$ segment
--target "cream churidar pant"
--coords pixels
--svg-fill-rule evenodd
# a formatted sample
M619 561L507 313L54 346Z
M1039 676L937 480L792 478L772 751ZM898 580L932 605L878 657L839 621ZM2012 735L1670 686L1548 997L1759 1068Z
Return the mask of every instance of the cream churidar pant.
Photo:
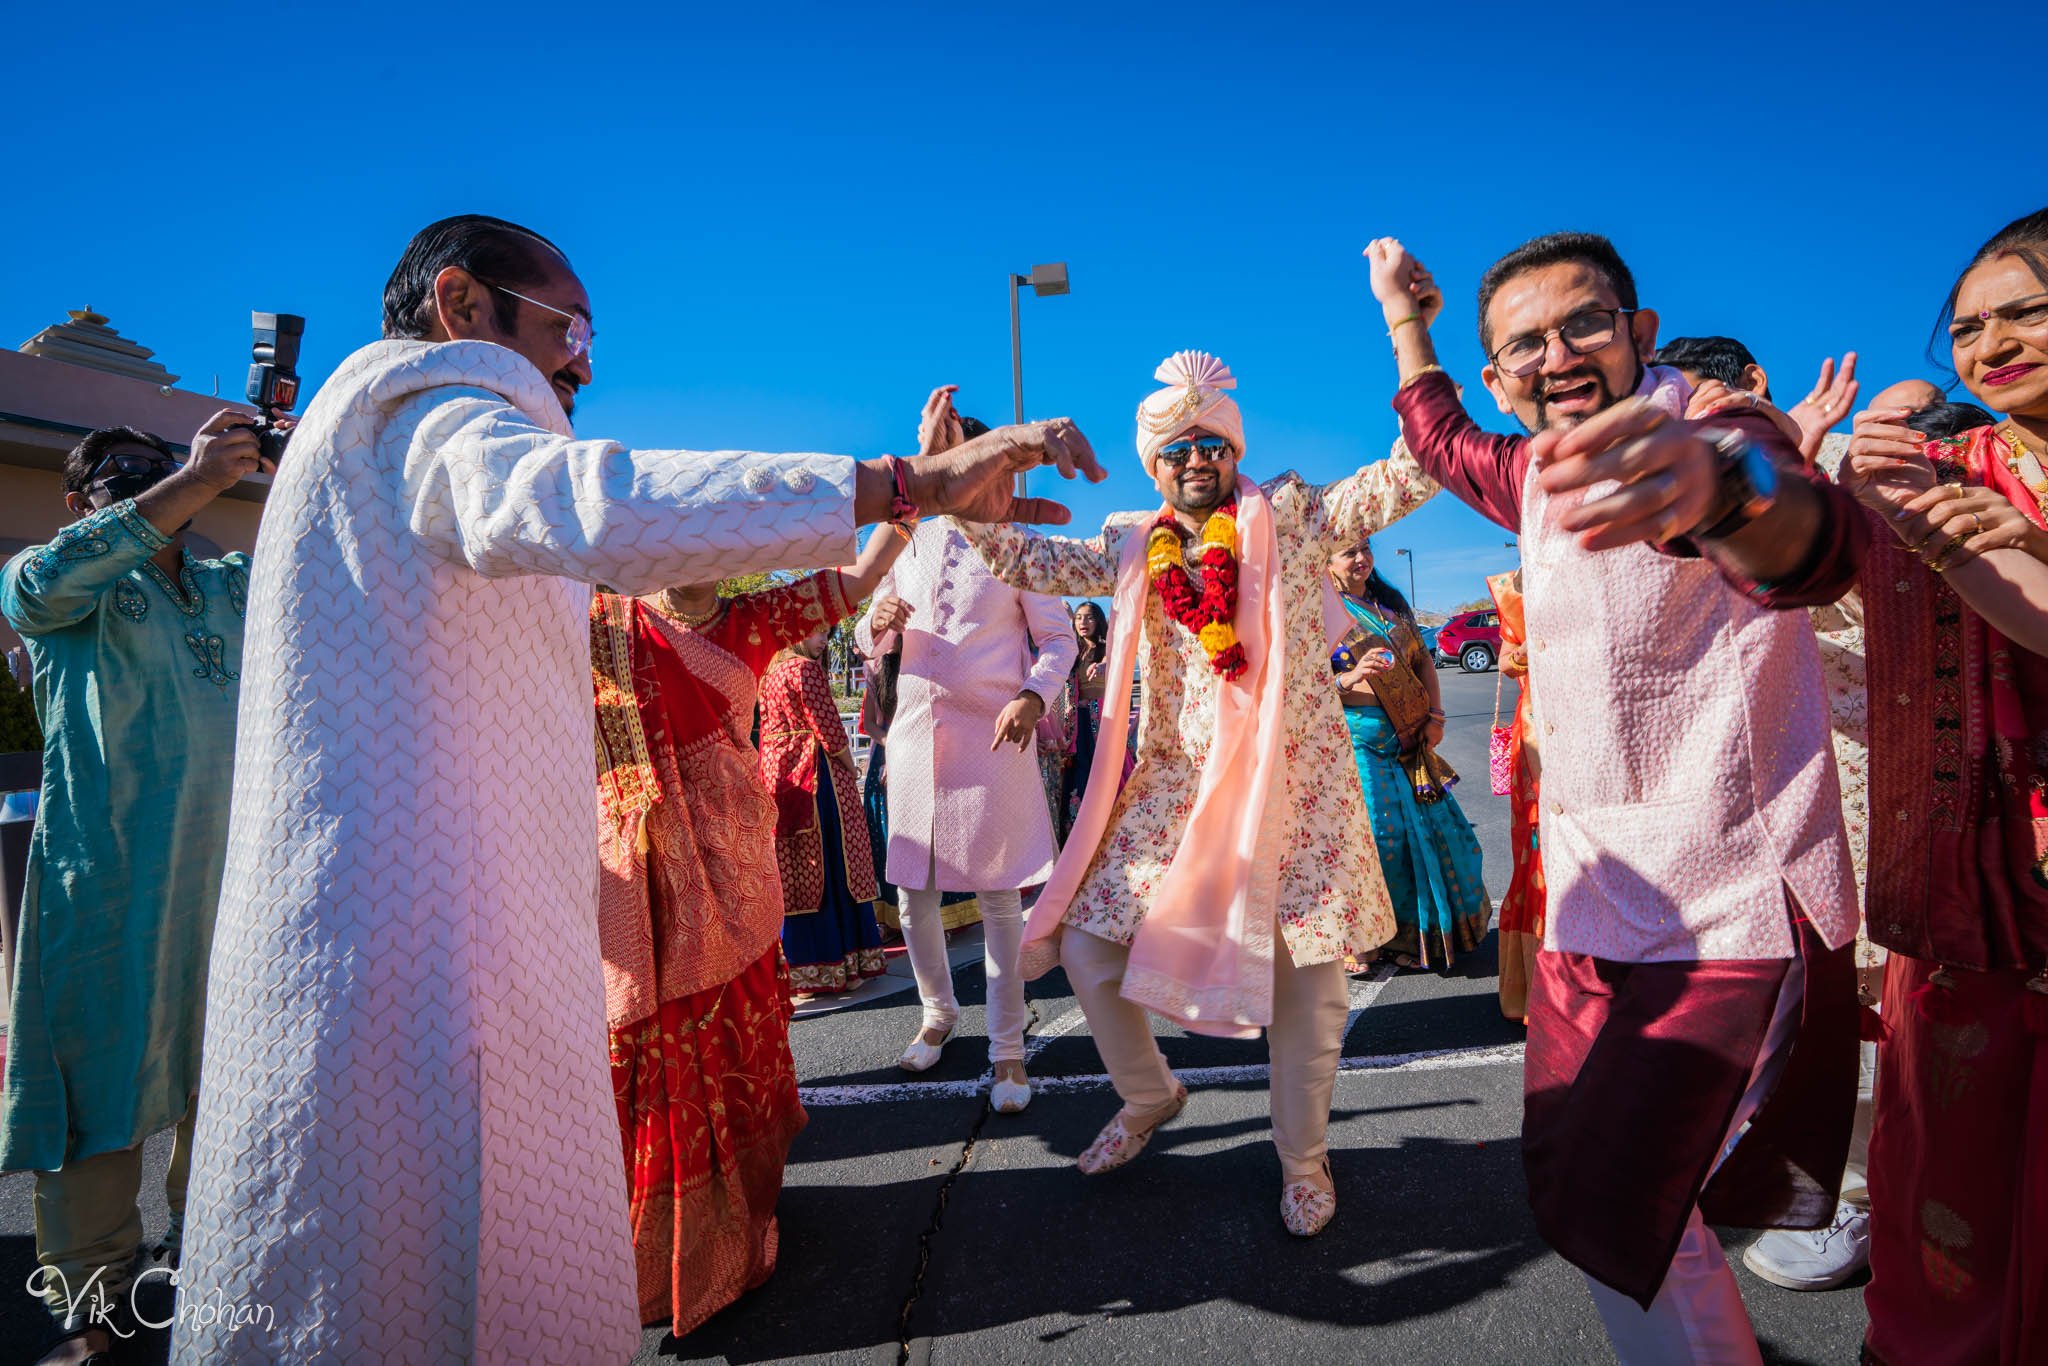
M1340 961L1297 967L1282 946L1276 954L1272 1023L1267 1030L1273 1136L1286 1181L1320 1178L1325 1164L1327 1126L1348 1009L1347 986ZM1062 965L1086 1017L1100 1056L1126 1109L1138 1118L1170 1101L1176 1083L1155 1041L1145 1010L1120 996L1129 948L1069 927L1061 935Z

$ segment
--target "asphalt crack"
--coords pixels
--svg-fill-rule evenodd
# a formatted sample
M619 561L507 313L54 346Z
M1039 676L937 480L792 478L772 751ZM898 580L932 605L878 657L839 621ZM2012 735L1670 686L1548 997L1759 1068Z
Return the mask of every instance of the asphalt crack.
M983 1130L993 1110L988 1092L984 1089L979 1109L965 1138L958 1157L943 1177L937 1190L931 1218L918 1237L918 1258L910 1286L899 1315L898 1366L910 1366L914 1337L911 1326L915 1309L924 1292L925 1282L933 1260L933 1242L943 1227L945 1213L953 1188L969 1165ZM1036 1003L1029 1003L1026 1036L1041 1023ZM993 1083L992 1068L983 1081Z

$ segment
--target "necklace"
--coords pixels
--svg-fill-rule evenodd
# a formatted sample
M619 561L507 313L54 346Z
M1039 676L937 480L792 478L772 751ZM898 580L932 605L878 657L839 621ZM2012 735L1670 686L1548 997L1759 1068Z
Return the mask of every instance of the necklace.
M2006 443L2009 451L2006 461L2009 470L2033 492L2038 501L2048 497L2048 473L2021 436L2017 427L2009 419L1998 433Z
M712 607L701 613L693 613L685 609L679 596L671 590L663 590L659 604L664 612L689 629L697 630L709 624L725 610L727 600L723 598L715 599Z

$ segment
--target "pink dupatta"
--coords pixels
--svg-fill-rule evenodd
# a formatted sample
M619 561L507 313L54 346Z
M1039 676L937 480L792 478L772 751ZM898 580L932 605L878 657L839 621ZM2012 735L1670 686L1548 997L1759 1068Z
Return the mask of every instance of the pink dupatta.
M1216 731L1184 832L1133 943L1121 995L1191 1032L1228 1038L1252 1038L1271 1022L1278 873L1285 812L1273 793L1283 750L1285 635L1277 533L1272 506L1259 488L1241 475L1238 482L1239 600L1235 625L1251 666L1237 680L1218 687ZM1113 684L1107 694L1087 791L1064 848L1026 923L1022 969L1028 979L1055 967L1063 921L1107 831L1127 747L1130 688ZM1118 682L1132 677L1149 582L1145 572L1147 526L1140 526L1123 546L1112 608L1108 676Z

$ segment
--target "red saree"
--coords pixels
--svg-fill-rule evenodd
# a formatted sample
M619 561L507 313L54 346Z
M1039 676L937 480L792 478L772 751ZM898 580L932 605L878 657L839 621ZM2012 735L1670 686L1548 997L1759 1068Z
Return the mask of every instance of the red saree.
M1890 535L1879 534L1863 571L1870 728L1870 836L1867 916L1870 938L1889 949L1869 1175L1872 1233L1866 1359L1895 1366L2038 1362L2048 1357L2048 859L2048 662L2005 641ZM2003 494L2038 525L2048 525L2035 498L2007 466L2011 453L1990 427L1926 448L1942 481L1986 486Z
M766 1279L775 1267L778 1239L774 1211L789 1143L805 1122L788 1042L789 988L779 942L782 893L774 859L774 815L750 737L758 673L779 648L846 614L836 572L732 600L701 631L684 627L641 600L598 594L591 619L598 734L601 875L599 909L613 1078L622 1136L643 1323L669 1322L679 1336Z

